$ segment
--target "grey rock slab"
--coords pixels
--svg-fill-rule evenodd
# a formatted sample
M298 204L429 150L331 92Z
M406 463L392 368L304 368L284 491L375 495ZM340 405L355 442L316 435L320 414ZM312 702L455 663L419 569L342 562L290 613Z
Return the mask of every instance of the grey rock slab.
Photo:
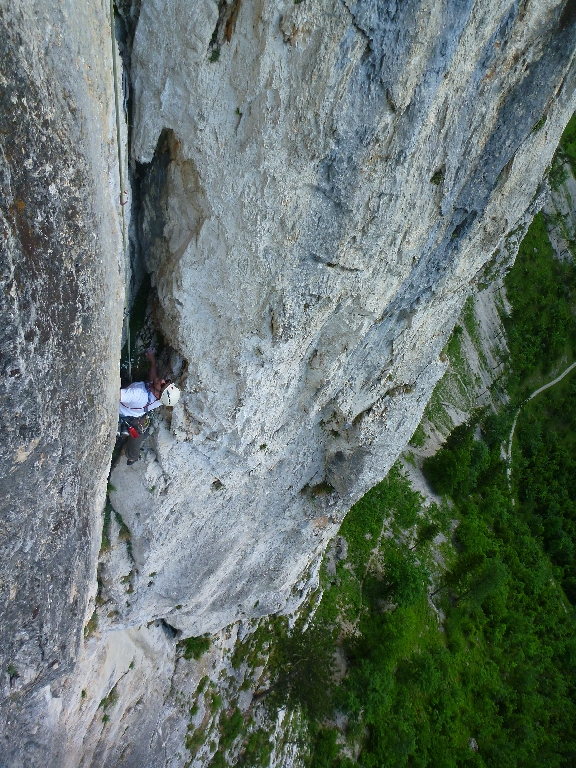
M14 766L45 765L47 736L57 718L58 698L48 692L72 669L80 649L83 627L90 613L89 599L96 591L95 565L100 542L101 514L115 426L123 297L115 133L113 114L109 27L105 8L83 3L6 2L0 3L0 254L2 319L0 337L2 375L0 501L0 586L3 609L0 621L0 764Z
M164 736L160 723L162 710L170 689L175 660L175 644L160 622L151 625L121 631L109 632L92 638L86 643L73 676L63 694L62 711L59 720L61 740L53 749L53 764L67 768L81 766L115 766L120 761L136 766L161 766L165 761Z
M277 611L307 592L292 587L313 566L351 505L386 474L417 426L431 391L446 367L438 358L465 300L495 252L500 263L511 261L503 247L510 232L523 225L562 131L575 106L574 90L576 33L570 7L554 1L526 6L504 0L384 3L302 2L241 3L235 15L207 0L195 3L143 0L134 39L132 62L134 97L133 154L142 165L143 244L158 302L158 317L165 337L185 362L179 381L184 397L151 440L161 481L152 495L138 489L152 486L144 468L116 468L112 501L132 530L139 573L132 598L119 621L126 626L160 615L186 635L215 630L235 620ZM158 574L148 586L148 572Z

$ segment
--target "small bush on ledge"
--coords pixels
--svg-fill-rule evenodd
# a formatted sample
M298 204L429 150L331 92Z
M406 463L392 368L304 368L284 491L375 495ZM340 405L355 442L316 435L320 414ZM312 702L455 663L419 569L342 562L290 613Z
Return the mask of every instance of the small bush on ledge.
M178 646L184 650L183 657L188 660L193 659L198 659L210 648L211 642L209 634L198 637L191 637L179 642Z

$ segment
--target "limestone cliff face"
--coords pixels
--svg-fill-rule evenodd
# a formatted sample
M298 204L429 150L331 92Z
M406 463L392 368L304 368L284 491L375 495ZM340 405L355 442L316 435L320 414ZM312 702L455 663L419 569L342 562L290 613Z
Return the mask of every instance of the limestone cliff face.
M123 297L118 206L119 195L110 65L110 27L105 8L91 4L5 1L0 3L0 141L1 365L2 369L0 503L0 589L3 595L0 628L0 764L33 766L48 760L51 724L61 707L60 688L77 659L90 599L96 592L96 560L100 542L101 514L115 426Z
M158 296L163 333L183 359L180 380L185 395L170 419L159 426L150 460L129 472L120 464L113 477L113 503L132 531L135 574L129 605L121 605L121 627L160 617L188 635L211 631L242 617L260 615L296 604L314 571L307 572L353 502L384 475L407 442L444 367L438 356L463 302L486 264L530 206L565 123L574 109L575 5L563 2L457 1L347 2L342 0L238 2L143 0L134 40L132 74L135 100L133 146L135 160L149 165L144 190L143 239Z

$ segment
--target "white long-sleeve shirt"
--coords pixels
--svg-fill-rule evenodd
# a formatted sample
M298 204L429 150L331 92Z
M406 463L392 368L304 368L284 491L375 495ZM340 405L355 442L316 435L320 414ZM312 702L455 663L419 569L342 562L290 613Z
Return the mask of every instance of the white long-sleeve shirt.
M144 382L136 382L123 389L120 390L120 400L119 409L120 415L127 416L139 417L156 408L162 404L160 399L157 399Z

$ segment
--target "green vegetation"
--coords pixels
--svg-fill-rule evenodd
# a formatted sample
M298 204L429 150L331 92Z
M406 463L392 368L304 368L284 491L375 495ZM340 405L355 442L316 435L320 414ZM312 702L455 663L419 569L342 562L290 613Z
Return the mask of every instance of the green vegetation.
M265 661L267 656L267 650L276 633L275 623L281 619L275 617L262 621L254 633L248 636L244 642L238 642L235 647L231 662L233 668L237 670L245 663L248 670L252 670L257 666Z
M334 673L334 629L321 620L315 619L305 631L303 630L306 617L302 615L291 632L288 629L286 621L277 621L273 625L277 633L270 647L268 666L272 676L272 684L268 690L269 706L276 707L287 705L293 709L301 707L313 721L329 714L331 705L330 682Z
M511 356L508 369L509 406L496 413L475 411L469 423L452 430L441 452L424 461L425 474L444 500L440 507L424 505L397 467L350 511L340 530L348 543L348 562L336 564L336 574L324 573L324 593L313 624L325 643L329 637L345 662L345 672L311 688L307 698L322 697L331 713L315 712L306 699L290 702L307 713L312 768L427 766L570 766L576 763L576 688L573 671L576 655L576 612L576 565L574 547L576 528L576 377L571 377L526 405L518 421L511 490L501 452L519 402L576 356L576 270L572 264L555 261L542 213L528 229L505 285L513 308L506 325ZM462 326L456 326L445 351L450 360L450 385L468 389L468 372L462 346ZM477 348L479 336L470 300L462 313L462 323ZM447 383L441 383L428 407L428 416L441 418ZM573 119L563 140L565 156L576 159L576 124ZM421 427L411 441L416 446L426 437ZM273 679L282 679L281 664Z
M115 519L119 527L118 539L126 544L127 555L132 558L132 543L130 531L119 512L114 511Z
M410 441L410 445L417 447L421 447L425 444L426 438L426 434L423 425L419 424Z
M445 171L444 167L435 172L431 177L430 181L433 185L438 186L442 184L444 180L445 176Z
M456 387L466 404L472 377L462 343L467 334L480 352L481 342L472 300L468 301L443 353L450 359L450 369L437 387L426 411L429 420L449 434L441 451L423 461L426 478L443 499L439 505L426 504L397 466L350 510L339 531L348 543L346 561L327 558L321 571L322 596L312 595L292 630L284 617L268 617L234 649L231 664L239 672L236 691L248 689L253 669L266 665L252 704L270 710L257 729L249 714L244 717L232 699L207 691L206 704L221 735L211 765L268 766L273 746L264 724L273 724L278 707L286 707L304 735L303 757L308 768L461 768L569 768L576 763L576 558L576 374L525 404L517 422L511 484L502 454L517 408L531 392L576 358L576 267L555 260L542 213L529 226L505 286L513 311L505 320L510 356L506 381L510 402L497 413L473 409L469 422L453 430L444 403ZM560 157L576 171L576 121L573 117L562 140ZM207 735L195 730L185 743L193 752ZM420 425L410 443L422 447L426 433ZM313 495L333 492L329 485L302 489ZM564 167L556 162L551 171L559 181Z
M446 350L451 363L453 364L462 364L463 360L463 356L461 348L460 338L463 332L463 328L459 325L455 325L447 345Z
M434 482L451 491L453 507L423 509L422 502L397 468L351 510L341 529L349 544L349 564L338 564L336 578L326 587L317 621L345 620L355 627L340 637L348 669L347 677L329 692L335 708L348 716L346 731L312 725L313 747L312 766L463 766L569 766L576 754L576 689L571 671L576 655L574 614L566 609L565 598L555 581L555 571L523 516L515 513L499 446L507 424L505 419L477 416L473 424L460 428L428 467ZM450 537L450 516L459 521L454 534L455 547L444 545L445 573L439 573L432 558L434 536L439 531ZM341 741L360 749L357 764L342 756ZM427 596L431 595L445 615L441 627ZM378 537L383 525L393 532L392 538Z
M84 636L87 640L91 635L95 633L98 627L98 617L96 609L87 623L84 628Z
M207 688L205 703L209 711L214 717L213 723L217 725L219 732L218 749L213 739L208 746L214 751L210 766L227 766L231 764L245 766L252 768L264 768L268 765L273 746L267 733L262 729L255 729L255 724L249 713L243 715L237 705L223 710L223 698L216 693L212 684L208 684L208 678L202 678L195 695L199 695ZM205 720L199 728L194 727L193 723L189 723L185 745L193 757L207 741L210 733ZM226 758L226 753L234 746L236 756L233 761ZM200 710L197 702L189 710L191 718ZM220 710L220 716L216 716Z
M428 421L443 433L448 434L454 426L446 405L456 402L459 409L460 407L474 408L476 399L471 395L475 383L472 371L464 353L463 344L464 328L460 325L456 325L440 357L445 362L449 360L450 366L436 387L426 407L423 422ZM419 445L414 440L420 439L423 445L425 438L425 432L421 423L410 443L415 446ZM472 304L467 304L472 311L472 319L474 318ZM474 331L476 331L476 321L473 319Z
M114 511L116 521L119 526L119 532L118 537L120 541L128 542L131 538L130 532L119 512Z
M478 322L476 318L474 307L474 300L471 295L466 301L463 308L462 315L463 322L467 332L475 347L485 367L487 367L488 363L482 349L481 341Z
M506 372L494 386L494 401L499 401L504 388L516 407L538 386L547 382L576 357L576 265L555 259L547 230L554 227L564 239L572 253L576 255L576 233L571 232L563 214L559 212L547 218L540 212L523 233L520 229L508 236L509 247L514 248L513 241L523 235L516 264L505 280L508 296L512 299L513 311L509 318L501 307L510 353ZM472 394L476 381L464 353L462 332L464 327L475 347L484 368L488 369L486 357L483 351L472 299L468 299L462 311L460 325L456 325L444 351L450 362L450 367L436 388L425 412L426 419L446 436L451 430L450 406L471 410L476 406ZM565 180L570 156L576 169L576 117L568 125L550 171L551 186L560 186ZM496 262L486 268L486 274L496 273Z
M115 685L110 691L107 696L100 701L99 708L101 708L105 711L110 708L114 706L117 702L119 697Z
M576 307L576 268L574 264L556 261L549 239L543 214L539 213L534 219L522 242L515 265L505 280L506 289L512 302L512 315L505 322L510 352L511 379L509 385L510 395L519 402L523 399L540 383L539 377L545 376L547 380L553 368L562 358L569 360L573 359L576 346L576 328L574 311Z
M572 116L572 117L564 131L560 142L559 149L557 154L561 159L565 159L569 164L573 175L576 177L576 114Z
M236 707L228 717L223 711L220 718L221 741L220 742L219 747L224 750L228 749L243 730L244 719L240 710Z
M553 190L557 191L568 178L568 173L562 159L558 154L554 156L548 175L548 179Z
M269 736L264 730L255 730L249 736L244 746L244 750L240 760L239 765L248 766L251 768L266 768L269 764L273 746Z
M485 440L475 440L470 429L476 425L478 417L469 425L463 425L455 429L448 438L442 451L424 461L424 471L438 493L443 495L466 494L472 491L479 479L490 467L490 452ZM491 416L486 418L486 428L490 437L486 439L493 445L499 445L505 438L513 419L502 417Z
M531 132L535 133L541 130L541 129L545 124L547 119L547 115L545 113L534 125Z
M519 418L516 430L517 445L514 477L522 512L534 537L539 541L555 566L554 571L572 605L576 604L576 490L576 378L573 373L552 388L542 393L524 407Z
M210 636L205 634L204 636L187 638L179 642L178 646L183 649L183 657L188 660L193 659L199 659L205 652L209 650L211 643Z
M213 715L214 714L221 709L222 705L222 697L218 694L213 694L210 703L210 709Z
M205 739L205 732L201 728L196 730L190 725L185 740L185 746L194 756L196 753L203 744Z
M101 555L110 549L110 534L109 529L112 511L112 507L107 495L103 512L104 514L100 552Z

